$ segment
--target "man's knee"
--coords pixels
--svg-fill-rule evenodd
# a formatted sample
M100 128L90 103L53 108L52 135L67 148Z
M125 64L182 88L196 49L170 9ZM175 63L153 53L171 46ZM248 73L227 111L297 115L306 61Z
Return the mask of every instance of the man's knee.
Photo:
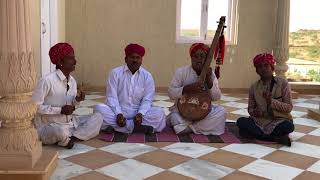
M57 142L63 141L70 136L69 135L63 128L56 126L47 126L41 130L41 134L40 137L41 141L45 144L53 144Z
M282 132L286 134L288 134L294 131L294 124L292 122L288 121L285 121L278 125L278 128L281 129Z
M220 119L218 118L226 119L227 115L227 112L223 106L215 106L217 107L212 107L211 111L208 115L208 116L213 118L214 119Z
M157 120L165 120L165 114L162 108L158 107L152 107L146 114L145 118L152 119L150 118Z
M54 136L56 137L58 142L63 141L67 138L69 137L69 133L64 128L60 127L56 127L53 132Z
M94 112L97 112L102 113L104 110L105 112L108 107L107 105L103 104L97 104L94 109Z
M236 124L239 128L243 128L247 127L248 123L250 123L250 119L245 117L241 117L237 120Z
M102 117L101 113L97 112L94 112L92 116L92 117L98 124L102 124L103 120L103 115Z

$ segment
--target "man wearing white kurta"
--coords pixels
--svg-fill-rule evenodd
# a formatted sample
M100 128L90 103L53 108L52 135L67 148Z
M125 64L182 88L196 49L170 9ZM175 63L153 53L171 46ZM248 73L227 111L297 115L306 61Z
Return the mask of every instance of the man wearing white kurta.
M145 69L141 67L142 59L144 55L145 51L143 47L137 44L129 44L125 50L126 56L125 60L126 64L111 70L106 85L106 100L105 104L98 104L95 109L95 110L103 115L103 120L102 130L112 127L116 131L124 133L131 133L135 130L139 129L146 133L159 132L163 130L166 124L164 111L158 107L151 107L155 92L155 88L154 81L151 74Z
M197 134L212 135L220 135L224 133L225 124L226 118L226 113L225 109L221 106L216 105L212 105L212 109L210 113L203 119L197 122L192 122L187 120L180 115L178 110L176 104L170 108L171 112L168 116L168 124L172 126L177 134L188 133L193 132ZM201 43L197 43L192 45L190 49L190 53L192 61L192 65L185 66L177 69L175 74L171 82L168 92L170 99L177 101L182 95L184 91L196 91L198 87L196 87L196 82L197 82L203 66L204 61L209 50L209 47ZM209 89L213 101L218 101L221 97L221 92L218 86L218 81L210 67L210 72L208 72L206 79L206 84Z
M68 43L59 43L50 49L49 55L53 64L56 64L57 69L40 80L33 94L32 99L36 103L38 108L34 123L43 144L53 144L58 143L58 145L66 147L70 149L72 148L76 139L87 140L98 135L102 124L102 116L96 112L92 115L83 116L79 117L72 114L75 109L75 105L78 105L80 101L84 100L84 94L82 91L77 97L77 85L75 79L67 72L72 72L75 68L76 61L75 61L73 48Z

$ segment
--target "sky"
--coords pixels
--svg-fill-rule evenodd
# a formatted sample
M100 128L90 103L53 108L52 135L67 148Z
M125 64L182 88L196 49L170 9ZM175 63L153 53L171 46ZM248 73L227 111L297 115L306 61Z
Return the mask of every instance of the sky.
M316 29L320 30L320 0L291 0L290 9L290 32L294 32L300 29Z
M320 0L291 0L290 5L290 32L294 32L300 29L316 29L320 30ZM201 4L201 0L182 0L182 12L181 29L195 29L200 28ZM221 15L227 15L227 4L228 0L209 0L209 16L208 25L209 29L214 29L218 26L216 23ZM225 7L223 8L214 8L218 6L219 7Z

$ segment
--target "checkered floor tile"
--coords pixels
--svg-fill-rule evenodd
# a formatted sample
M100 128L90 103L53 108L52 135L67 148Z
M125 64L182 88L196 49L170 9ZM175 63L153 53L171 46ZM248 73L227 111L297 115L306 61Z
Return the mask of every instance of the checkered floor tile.
M292 147L287 147L277 144L223 144L215 143L211 144L183 143L169 143L165 142L138 144L140 143L109 143L99 140L99 137L83 142L78 142L72 150L68 150L58 147L50 146L45 148L53 148L59 151L59 157L58 166L51 178L52 180L69 179L77 180L86 179L94 180L95 179L128 179L132 180L139 179L157 180L164 179L173 179L177 180L182 179L242 179L246 180L255 179L320 179L320 122L307 116L307 112L308 108L318 109L320 97L310 95L294 100L294 109L292 113L294 119L295 131L289 135L293 141ZM215 103L224 106L228 113L228 121L233 122L239 117L244 116L248 116L247 109L247 96L242 94L237 95L233 94L226 94L222 96L221 100ZM94 105L104 102L105 98L104 94L98 92L94 92L87 96L85 101L81 103L75 114L81 115L92 114ZM168 115L169 112L168 108L173 104L165 94L157 94L153 105L162 107Z

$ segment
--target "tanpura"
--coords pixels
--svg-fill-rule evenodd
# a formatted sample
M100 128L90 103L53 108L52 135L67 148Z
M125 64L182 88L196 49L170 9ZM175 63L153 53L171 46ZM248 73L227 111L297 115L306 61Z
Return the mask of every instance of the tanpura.
M195 85L201 87L201 91L191 92L187 92L183 93L182 97L178 99L177 104L178 109L181 116L189 120L194 121L199 121L203 119L210 113L211 109L211 102L212 100L209 89L205 86L206 79L206 75L211 63L214 55L217 59L217 65L215 69L216 76L219 78L220 74L219 73L219 65L221 65L224 54L224 43L223 32L225 27L225 16L221 16L217 29L210 48L209 52L206 57L205 63L203 67L198 81Z

